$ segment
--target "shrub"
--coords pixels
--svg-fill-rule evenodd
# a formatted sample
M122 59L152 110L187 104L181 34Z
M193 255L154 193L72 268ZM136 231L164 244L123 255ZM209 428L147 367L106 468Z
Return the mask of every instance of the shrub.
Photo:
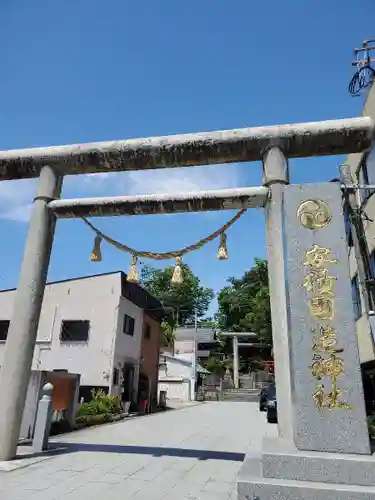
M97 414L99 415L94 415L89 417L86 423L89 425L98 425L103 423L108 422L112 420L110 414Z
M98 391L92 390L92 399L90 403L94 409L94 414L98 415L99 414L108 413L115 414L120 412L120 402L118 397L108 395L102 390L96 390Z
M87 402L89 403L84 403L80 405L77 411L76 417L78 418L90 416L95 415L95 407L90 403L92 402Z
M108 395L102 390L92 390L92 400L89 402L81 404L77 411L76 418L77 423L82 423L87 422L90 418L95 416L117 414L121 412L120 406L120 402L118 397Z
M76 418L76 423L79 424L84 424L88 426L98 425L103 423L112 421L112 415L110 414L105 413L105 414L92 415L88 415L82 416Z

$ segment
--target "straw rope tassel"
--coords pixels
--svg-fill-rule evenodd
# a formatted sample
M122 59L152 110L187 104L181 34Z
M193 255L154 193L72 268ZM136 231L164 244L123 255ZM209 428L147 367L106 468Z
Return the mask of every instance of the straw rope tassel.
M182 263L182 258L180 257L176 257L176 262L174 270L171 281L172 284L177 285L181 285L183 282L183 275L181 263Z
M139 275L137 269L137 257L134 253L132 256L130 268L129 272L127 276L127 281L131 283L139 283Z
M94 242L94 244L90 259L93 262L102 262L101 245L102 239L100 235L96 235Z
M217 258L220 260L227 260L228 258L228 253L227 246L226 241L227 243L227 237L226 233L223 232L220 236L220 244L218 249Z

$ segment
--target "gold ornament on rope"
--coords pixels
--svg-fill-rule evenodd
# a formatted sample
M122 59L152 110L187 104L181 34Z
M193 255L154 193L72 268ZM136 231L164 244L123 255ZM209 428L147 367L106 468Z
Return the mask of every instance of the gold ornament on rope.
M127 276L127 281L131 283L139 283L139 274L137 268L137 262L138 260L137 255L133 254L132 256L130 268L129 272Z
M138 257L156 260L163 260L176 259L175 267L172 278L172 283L177 285L183 283L183 276L182 259L183 255L193 251L198 250L208 243L220 236L220 243L217 256L219 260L224 260L228 259L228 254L226 242L227 238L226 232L247 210L242 208L239 212L220 228L213 233L201 239L196 243L179 250L158 253L146 251L138 251L109 237L102 232L83 216L82 219L87 226L96 234L93 251L91 255L91 261L99 263L102 259L100 246L102 239L118 249L131 254L132 258L129 274L127 278L129 282L139 283L139 275L137 269L137 261Z
M228 258L227 243L226 245L227 240L227 236L226 233L221 233L220 238L220 244L218 249L217 258L220 260L227 260Z
M94 244L90 259L93 262L101 262L102 260L101 247L101 243L102 239L100 235L97 234L94 241Z
M182 261L182 257L176 257L176 262L172 277L171 282L174 285L181 285L183 282L183 278Z

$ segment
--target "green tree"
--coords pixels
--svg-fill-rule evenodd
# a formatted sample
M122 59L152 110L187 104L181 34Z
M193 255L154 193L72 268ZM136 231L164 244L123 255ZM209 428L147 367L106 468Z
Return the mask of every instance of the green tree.
M270 303L268 283L268 270L267 261L262 259L255 259L255 264L250 270L246 272L242 278L238 279L232 277L227 280L229 284L220 291L218 295L218 300L219 310L217 316L220 329L224 331L250 331L258 334L260 340L266 343L272 344L272 332Z
M172 347L174 340L174 331L173 327L169 324L167 322L163 321L161 325L163 333L163 337L161 342L164 348L165 347Z
M212 373L222 378L225 375L227 367L227 361L214 356L210 356L207 360L205 364L205 368Z
M196 310L198 319L204 317L213 298L214 294L212 290L201 285L198 277L194 275L187 265L183 263L183 283L180 285L174 285L171 280L175 266L168 267L163 269L157 269L147 266L143 267L141 274L141 284L146 290L163 304L166 312L165 322L173 328L179 325L183 325L194 322L195 310Z

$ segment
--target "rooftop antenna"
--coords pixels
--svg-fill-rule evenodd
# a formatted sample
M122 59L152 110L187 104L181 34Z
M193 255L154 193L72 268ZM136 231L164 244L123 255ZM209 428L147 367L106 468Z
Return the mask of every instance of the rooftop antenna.
M348 87L349 93L354 97L358 97L364 89L369 88L375 80L375 71L372 66L375 60L371 55L375 54L375 39L371 39L362 41L362 47L354 49L355 60L351 64L357 69L351 80Z

